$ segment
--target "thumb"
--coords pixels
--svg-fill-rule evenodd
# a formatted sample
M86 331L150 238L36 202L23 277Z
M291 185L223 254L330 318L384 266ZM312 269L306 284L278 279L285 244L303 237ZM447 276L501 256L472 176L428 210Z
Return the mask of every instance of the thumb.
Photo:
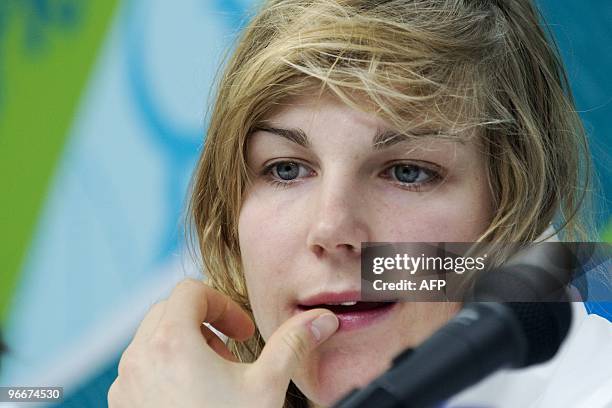
M321 309L314 309L299 314L288 320L275 331L267 342L253 368L263 377L275 381L289 381L297 369L309 353L333 335L337 330L339 326L338 318L329 310Z

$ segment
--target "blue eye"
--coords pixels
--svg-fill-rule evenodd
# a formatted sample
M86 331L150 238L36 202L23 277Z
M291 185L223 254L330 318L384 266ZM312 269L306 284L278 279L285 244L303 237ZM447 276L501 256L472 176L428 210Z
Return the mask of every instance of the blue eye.
M267 165L262 172L265 177L266 181L270 182L273 186L287 187L291 184L299 182L299 178L308 177L312 172L309 168L299 162L291 161L280 161Z
M422 188L441 180L442 176L438 171L414 164L397 164L388 168L385 172L387 176L394 180L403 187L415 191L422 191Z
M394 171L393 172L395 178L399 181L403 183L422 183L427 181L431 177L429 173L423 168L415 165L397 165L393 167Z
M275 170L279 177L284 180L292 180L296 178L299 174L299 165L293 162L280 162L273 165L272 169Z

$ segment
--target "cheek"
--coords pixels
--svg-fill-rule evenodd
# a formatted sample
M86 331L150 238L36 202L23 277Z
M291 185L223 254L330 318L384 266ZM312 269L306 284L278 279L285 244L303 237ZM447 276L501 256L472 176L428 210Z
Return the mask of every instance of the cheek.
M282 195L271 193L257 184L251 193L246 196L241 208L238 227L239 232L240 246L248 252L256 254L258 258L266 259L272 256L278 256L278 249L286 246L290 243L296 241L296 236L299 232L299 217L295 216L304 212L303 203L301 203L300 196L295 194L286 194Z
M402 197L389 197L382 210L378 215L382 229L382 235L392 241L401 242L446 242L475 241L487 227L491 216L490 201L489 195L479 186L458 186L454 187L448 186L418 196L410 195Z
M259 330L266 339L276 327L280 324L283 300L290 294L286 289L292 286L289 285L292 257L294 250L296 231L295 225L285 221L281 211L274 205L270 205L270 201L253 195L245 200L241 209L238 228L242 265L245 277L250 302Z

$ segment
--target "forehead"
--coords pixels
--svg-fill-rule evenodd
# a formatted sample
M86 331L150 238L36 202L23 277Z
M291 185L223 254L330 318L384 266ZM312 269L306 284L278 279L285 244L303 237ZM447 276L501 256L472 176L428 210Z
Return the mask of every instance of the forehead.
M265 122L270 123L295 126L299 126L306 131L306 128L315 126L319 124L331 121L335 124L345 126L357 127L367 129L389 128L388 123L375 114L356 109L344 103L340 99L329 94L324 94L319 96L306 96L294 97L286 100L264 118Z
M335 96L328 94L294 97L284 101L255 125L251 136L259 130L282 129L281 131L272 130L272 133L287 137L285 130L290 129L290 133L300 133L299 137L288 138L294 141L300 139L306 142L297 141L306 147L311 141L315 143L317 138L345 140L350 137L351 141L371 144L376 151L400 142L414 142L420 144L426 139L464 144L467 139L472 139L473 132L460 132L444 127L440 122L432 119L434 115L420 117L402 118L406 126L403 131L396 130L390 123L374 113L372 104L362 103L355 103L355 107L350 106Z

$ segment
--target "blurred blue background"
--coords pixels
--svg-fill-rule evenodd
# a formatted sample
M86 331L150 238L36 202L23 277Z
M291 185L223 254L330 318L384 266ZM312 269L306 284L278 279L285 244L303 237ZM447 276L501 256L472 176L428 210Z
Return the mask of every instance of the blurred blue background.
M0 385L64 385L66 398L63 407L106 407L106 391L115 377L117 361L149 306L167 295L178 279L199 274L185 250L181 227L188 181L203 143L205 113L221 56L246 22L251 0L146 0L2 0L0 7L0 302L1 325L12 353L3 359ZM539 2L563 53L581 116L586 124L602 186L598 217L604 239L610 242L610 213L605 204L612 198L612 179L610 172L612 93L612 2L591 1L588 8L576 1L543 0ZM610 318L610 305L588 304L589 310Z

